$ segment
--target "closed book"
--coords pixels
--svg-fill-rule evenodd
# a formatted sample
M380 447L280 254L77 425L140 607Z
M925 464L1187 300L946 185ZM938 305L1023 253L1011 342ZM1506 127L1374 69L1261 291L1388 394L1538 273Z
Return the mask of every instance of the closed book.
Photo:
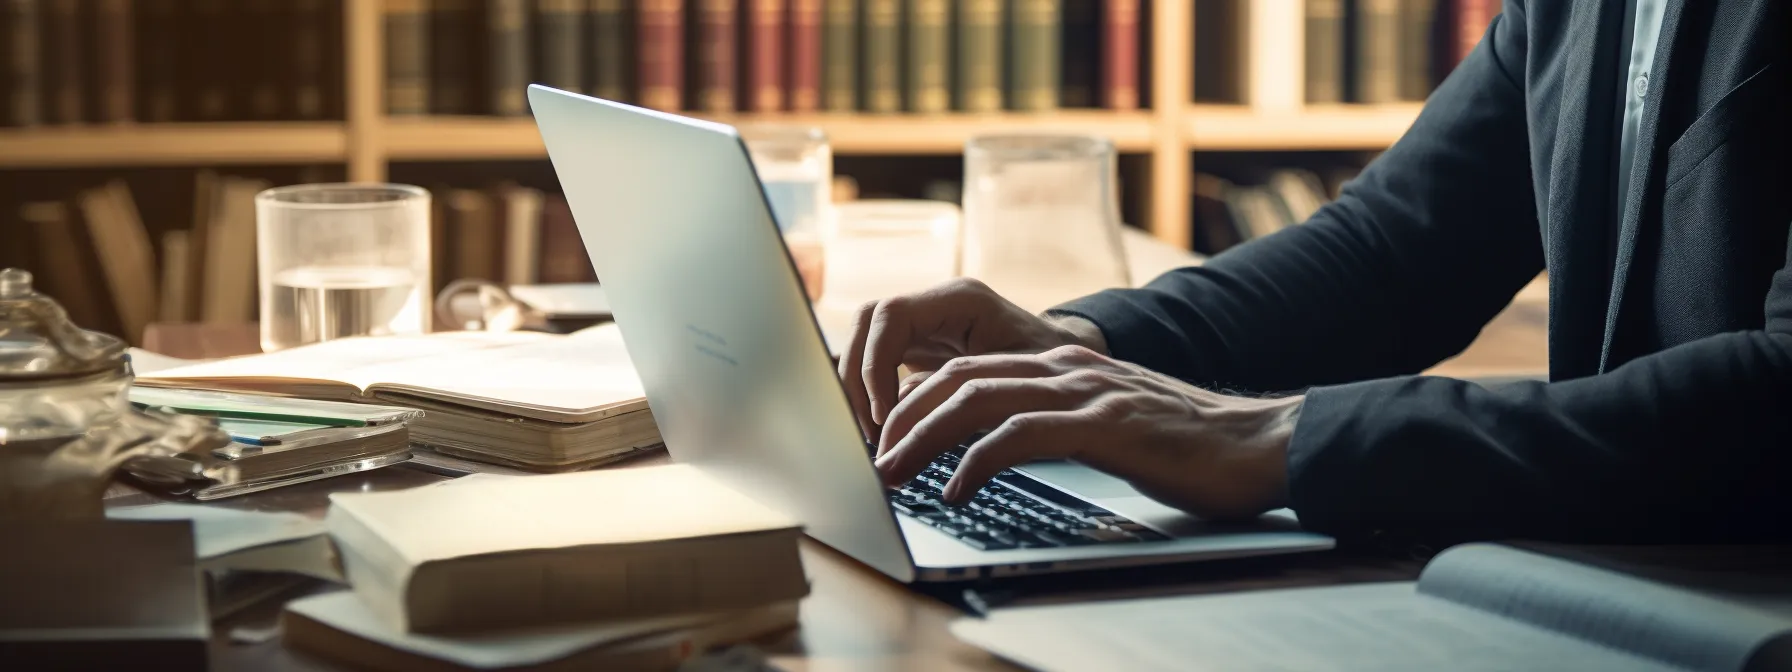
M503 238L498 208L491 195L478 190L466 189L453 189L445 195L448 211L448 230L452 240L449 263L452 270L451 279L479 279L496 282L502 280Z
M292 12L295 4L287 0L245 0L237 29L240 59L237 69L241 74L242 91L238 94L244 103L241 118L257 120L271 120L281 117L284 92L291 89L294 84L279 67L293 50L294 24Z
M731 112L738 109L736 98L737 80L736 76L739 23L737 17L738 8L736 0L699 0L697 11L699 63L695 73L698 80L697 107L703 111L715 113Z
M641 0L637 9L638 103L644 107L674 112L681 108L683 85L683 42L684 10L681 0Z
M1343 85L1344 81L1343 66L1345 60L1344 43L1344 0L1305 0L1304 69L1305 99L1307 103L1323 104L1338 103L1344 100Z
M820 108L823 39L822 34L822 0L788 0L787 33L787 108L794 112L813 112Z
M1059 105L1069 108L1087 108L1097 106L1101 51L1101 8L1098 0L1062 0L1060 39L1061 51L1060 64Z
M596 281L597 277L565 197L559 193L548 196L543 208L541 223L540 283L579 283Z
M1057 109L1059 100L1061 45L1060 37L1062 0L1009 0L1009 88L1008 101L1011 108L1026 111L1039 111Z
M291 47L285 57L290 64L291 97L286 116L298 120L317 120L326 118L331 112L328 100L332 90L329 64L335 61L329 54L340 53L340 48L329 37L339 31L340 13L333 0L293 0L293 12L290 29Z
M785 0L746 0L746 32L747 76L745 84L747 109L756 112L773 112L784 110L785 84L784 80Z
M35 274L34 284L37 290L55 297L67 313L70 320L81 327L113 334L119 333L117 313L113 308L110 296L96 279L100 276L99 262L94 253L92 244L74 209L59 201L23 203L19 211L20 219L32 229L36 243L37 258L42 263L26 268Z
M1250 34L1249 8L1245 0L1192 0L1197 20L1194 27L1194 79L1192 87L1194 100L1200 103L1240 104L1246 102L1246 84L1250 78L1245 36Z
M51 124L79 124L86 120L85 80L88 76L87 58L89 53L82 28L81 2L77 0L47 0L48 4L44 26L43 51L39 62L43 65L45 118Z
M99 259L103 282L109 289L121 326L120 336L132 344L140 344L145 328L156 316L157 287L154 250L151 240L128 189L122 181L113 181L103 187L85 191L78 197L78 205Z
M137 118L145 122L160 123L175 121L180 110L177 77L179 70L179 41L175 37L179 25L177 0L139 0L136 5L137 34L136 47L136 69L138 104Z
M157 319L161 322L174 323L190 322L193 318L190 301L192 294L193 263L194 259L191 232L185 229L176 229L163 232L162 239L158 309Z
M904 94L907 110L919 113L938 113L947 111L951 105L949 83L950 59L949 20L950 8L947 0L905 0L906 7L905 18L907 29L906 51L907 63L904 74Z
M590 62L587 69L590 75L589 92L597 97L615 101L633 101L631 81L634 75L635 33L634 24L625 0L591 0L589 43Z
M1347 0L1347 20L1349 27L1349 58L1346 69L1346 94L1348 102L1378 104L1394 102L1400 100L1401 0Z
M574 92L582 92L584 79L583 69L585 52L583 41L583 32L586 16L584 0L535 0L535 28L537 32L536 43L539 49L536 62L539 82L551 87Z
M502 185L497 190L503 208L504 264L504 282L511 286L536 284L539 280L540 239L541 229L539 224L546 196L539 190L513 185Z
M39 93L41 85L40 32L41 0L5 0L5 14L0 16L0 29L7 37L5 50L0 55L0 83L5 86L0 92L5 107L0 109L0 125L17 126L35 126L42 120L42 104Z
M858 110L858 89L860 53L858 0L823 0L823 22L822 105L827 111L844 112Z
M489 0L486 7L486 66L488 89L486 97L486 106L490 113L500 116L522 116L528 113L525 89L529 83L529 14L528 0Z
M863 56L862 81L864 108L868 112L892 113L901 111L901 0L865 0L863 10Z
M1444 4L1438 8L1442 16L1439 22L1441 35L1436 43L1437 49L1434 55L1434 69L1439 78L1449 73L1477 46L1487 30L1493 18L1499 12L1500 0L1444 0Z
M735 491L692 465L661 466L525 477L495 476L394 492L333 494L326 522L356 592L377 618L401 632L451 633L753 608L801 598L808 590L796 544L802 530L794 520Z
M384 19L386 82L386 104L388 115L421 115L429 112L430 92L429 61L430 57L429 0L384 0Z
M245 61L235 49L241 44L242 31L239 25L233 28L233 17L241 16L241 7L229 0L192 0L192 27L201 34L213 36L209 39L188 40L189 62L185 64L181 76L188 79L194 90L192 120L217 121L225 120L238 113L232 106L233 90L244 68Z
M1102 73L1101 82L1103 107L1115 110L1134 110L1140 108L1140 0L1107 0L1103 12Z
M105 123L125 123L135 119L134 24L133 0L95 0L94 25L95 64L94 69L97 98L96 120Z
M983 113L1000 111L1004 106L1003 72L1004 68L1003 28L1004 0L959 0L955 30L957 70L955 86L955 107L962 111Z
M1429 95L1433 85L1433 67L1435 63L1433 44L1438 0L1400 0L1401 23L1399 63L1399 99L1409 101L1424 101Z
M479 61L477 50L486 43L479 39L482 14L478 0L432 0L429 17L430 43L443 46L433 51L430 60L430 112L434 114L464 115L476 112L476 65Z

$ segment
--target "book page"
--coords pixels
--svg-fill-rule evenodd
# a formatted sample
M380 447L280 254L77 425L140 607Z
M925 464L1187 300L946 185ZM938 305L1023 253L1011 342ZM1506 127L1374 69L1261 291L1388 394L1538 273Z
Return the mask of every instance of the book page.
M229 358L166 369L140 376L144 381L241 380L275 380L314 381L349 385L364 393L368 381L366 376L356 374L363 368L402 361L431 360L441 365L440 357L458 356L471 351L555 338L549 335L530 333L449 332L424 336L388 336L339 339L270 353Z
M959 619L950 628L960 638L1032 668L1050 671L1104 669L1211 671L1402 671L1457 670L1476 671L1545 669L1655 671L1674 668L1416 593L1413 583L1400 582L1047 606L998 610L986 619Z
M1733 584L1721 590L1691 582L1666 582L1507 546L1469 543L1445 551L1428 564L1418 584L1421 593L1683 667L1698 669L1742 670L1755 650L1778 634L1792 631L1792 614L1785 608L1792 599L1792 583L1783 581L1754 592Z
M396 360L357 368L343 373L343 379L370 391L408 393L552 422L581 423L647 408L645 392L622 341L621 332L612 323L583 330L568 336L545 336L504 347L472 350L445 356Z

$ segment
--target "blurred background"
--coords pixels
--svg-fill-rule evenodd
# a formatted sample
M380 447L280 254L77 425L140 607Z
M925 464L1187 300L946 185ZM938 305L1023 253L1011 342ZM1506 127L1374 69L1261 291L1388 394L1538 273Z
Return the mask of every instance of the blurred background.
M824 131L833 152L832 199L904 198L958 201L968 138L1007 131L1104 135L1118 148L1121 221L1169 245L1208 254L1300 222L1408 127L1431 88L1478 42L1497 6L1494 0L4 0L0 9L0 266L25 266L80 324L140 342L146 325L159 322L237 324L256 320L254 195L269 186L337 181L413 183L432 192L433 289L462 277L517 285L595 280L521 93L529 81L736 124L812 126Z

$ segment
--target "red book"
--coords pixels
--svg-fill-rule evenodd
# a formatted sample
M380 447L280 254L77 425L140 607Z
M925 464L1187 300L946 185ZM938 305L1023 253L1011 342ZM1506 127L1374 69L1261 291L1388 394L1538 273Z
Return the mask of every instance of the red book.
M790 0L790 10L788 15L790 52L788 77L789 91L789 110L797 112L812 112L818 109L820 104L820 82L822 75L821 59L822 43L822 0Z
M736 90L737 6L735 0L701 0L698 20L703 43L698 46L701 62L698 72L702 80L699 84L697 106L705 112L730 112L736 109Z
M784 0L747 0L748 50L747 87L746 106L748 110L758 112L781 111L784 107L784 73L782 44L784 29Z
M1139 108L1139 30L1139 0L1109 0L1106 4L1103 19L1104 43L1102 104L1107 108L1118 110L1133 110Z
M639 96L642 106L667 111L680 110L683 84L683 3L679 0L641 0L638 11L639 84Z
M1499 11L1499 0L1454 0L1456 13L1455 18L1454 34L1450 51L1454 63L1459 63L1468 56L1480 41L1490 24L1492 19Z

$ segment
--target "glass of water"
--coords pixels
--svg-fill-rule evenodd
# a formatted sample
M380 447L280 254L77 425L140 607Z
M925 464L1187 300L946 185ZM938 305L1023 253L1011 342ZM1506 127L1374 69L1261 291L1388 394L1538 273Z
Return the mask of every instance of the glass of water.
M314 184L276 188L259 193L256 199L262 348L270 351L351 336L425 333L431 325L427 294L430 275L430 195L414 186L382 184Z
M827 137L820 128L799 126L749 125L738 129L745 142L775 218L812 301L820 298L823 288L825 263L822 245L831 219L832 157Z
M842 203L835 207L835 229L826 246L826 291L820 303L831 311L850 312L866 302L926 289L951 279L957 274L960 215L958 206L942 201L869 199Z

